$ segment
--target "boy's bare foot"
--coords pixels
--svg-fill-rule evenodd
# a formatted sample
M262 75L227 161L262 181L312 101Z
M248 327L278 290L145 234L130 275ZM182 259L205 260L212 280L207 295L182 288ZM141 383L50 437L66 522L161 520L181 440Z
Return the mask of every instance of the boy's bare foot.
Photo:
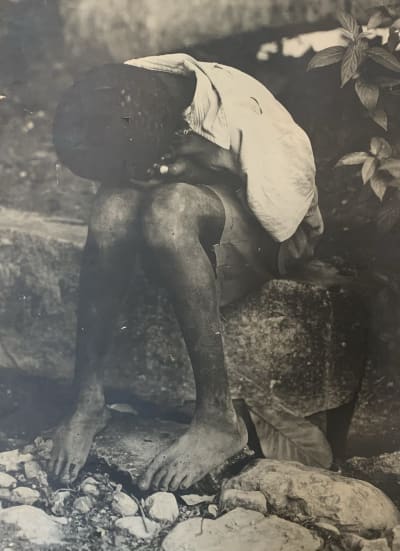
M143 490L147 490L151 487L155 489L175 491L179 489L186 489L241 450L247 444L247 432L243 419L235 416L232 421L224 421L220 426L216 426L215 420L211 423L198 419L193 421L187 432L170 447L158 455L150 464L139 482L139 487Z
M53 437L53 444L52 455L49 466L50 472L62 482L66 484L71 483L75 480L86 461L95 435L105 428L110 415L104 406L98 410L89 412L78 409L70 418L62 423L57 429Z

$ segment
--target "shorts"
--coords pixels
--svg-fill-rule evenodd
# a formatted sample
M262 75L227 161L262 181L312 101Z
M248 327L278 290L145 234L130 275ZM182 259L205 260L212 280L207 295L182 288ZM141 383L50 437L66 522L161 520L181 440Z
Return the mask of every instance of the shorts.
M225 210L225 225L219 243L213 246L215 258L217 281L219 293L220 306L224 306L240 298L252 290L256 289L267 281L278 277L278 257L280 245L264 229L241 198L238 191L231 185L221 183L206 186L220 198Z

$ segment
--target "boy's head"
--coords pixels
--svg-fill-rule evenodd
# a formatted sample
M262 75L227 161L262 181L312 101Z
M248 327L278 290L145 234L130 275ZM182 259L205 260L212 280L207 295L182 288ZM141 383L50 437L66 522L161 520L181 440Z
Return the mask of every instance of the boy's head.
M54 145L61 162L78 175L92 180L119 182L128 178L146 179L146 171L167 150L173 133L180 124L182 112L192 99L194 90L192 81L184 77L161 73L123 64L109 64L91 70L66 91L57 107L53 128Z

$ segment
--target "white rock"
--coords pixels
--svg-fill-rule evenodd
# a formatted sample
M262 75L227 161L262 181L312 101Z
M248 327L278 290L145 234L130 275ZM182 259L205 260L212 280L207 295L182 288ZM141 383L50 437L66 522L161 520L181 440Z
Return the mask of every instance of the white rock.
M214 504L210 504L207 509L209 515L214 518L217 518L218 514L218 506Z
M397 526L392 529L392 535L393 539L392 544L392 551L400 551L400 525Z
M162 551L221 551L222 548L231 551L241 551L245 550L258 551L318 551L321 547L321 540L312 534L308 529L296 524L274 516L266 517L258 512L238 508L214 520L204 519L198 517L187 520L179 524L167 535L162 544Z
M0 488L0 500L6 500L11 501L11 493L10 489L6 488Z
M116 513L124 517L127 516L134 516L138 511L138 506L135 500L126 494L122 492L116 492L113 497L112 504L112 510Z
M81 483L80 488L83 493L88 496L98 497L100 495L100 491L98 485L98 481L96 480L92 477L88 477Z
M180 495L180 497L184 502L185 504L189 506L193 506L204 503L211 503L214 501L215 495L204 495L190 494L186 494L184 495Z
M54 494L52 502L51 509L52 513L56 515L63 515L65 512L65 508L66 502L71 496L71 492L67 490L62 490L64 491L58 491Z
M47 486L48 484L47 475L40 466L38 462L34 461L30 461L25 463L24 464L24 472L26 479L30 480L35 479L43 486Z
M16 485L17 481L14 477L6 473L2 472L0 472L0 488L10 488Z
M26 505L31 505L35 502L40 498L40 494L38 491L28 487L23 487L19 486L21 487L14 488L11 493L11 501L15 503Z
M38 545L55 545L63 543L63 531L61 525L50 516L40 509L27 505L21 505L19 506L11 507L0 511L0 523L15 526L17 530L18 535L27 539L33 544Z
M267 513L267 504L265 496L259 491L245 491L233 489L223 489L221 493L220 502L220 511L229 511L239 507L246 509L257 511L261 513Z
M88 496L82 496L77 498L76 498L73 504L73 508L83 514L90 512L93 506L92 499Z
M156 492L148 497L145 501L145 509L150 517L155 520L158 521L174 522L179 515L178 505L174 494L167 492Z
M7 471L18 471L22 464L29 461L33 460L33 456L29 453L25 454L22 453L17 449L13 450L7 451L0 453L0 466L4 468Z
M339 528L351 525L355 531L363 535L372 530L389 530L400 523L400 513L390 499L379 489L366 482L350 478L322 469L307 467L299 463L264 459L255 462L240 474L225 482L224 489L233 488L247 491L252 490L260 490L265 496L268 503L278 514L290 519L300 518L311 519L315 522L321 521L333 524Z
M132 517L134 516L130 516L119 519L115 523L115 528L121 531L127 532L131 535L137 538L144 539L149 539L156 535L160 528L159 524L150 519L145 519L145 522L141 516Z

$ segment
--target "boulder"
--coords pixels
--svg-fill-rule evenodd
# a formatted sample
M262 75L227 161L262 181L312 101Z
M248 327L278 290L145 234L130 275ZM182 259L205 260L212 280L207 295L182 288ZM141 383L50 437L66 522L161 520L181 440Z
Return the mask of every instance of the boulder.
M0 488L5 488L7 489L15 486L17 481L14 477L6 473L2 472L0 472Z
M275 279L239 303L224 310L224 326L227 362L234 397L251 397L254 406L267 403L271 396L271 387L288 406L305 415L336 407L351 400L358 388L363 366L359 351L364 348L363 311L358 300L351 293L338 289L327 290L314 285ZM71 379L73 369L79 265L86 232L85 226L1 208L0 224L0 366L52 377ZM115 344L107 359L107 384L160 402L175 403L194 397L194 384L187 353L171 307L164 293L154 287L141 275L137 280L115 328Z
M220 501L220 511L229 511L238 507L241 507L245 509L258 511L262 513L267 513L267 504L266 499L263 493L259 491L245 491L234 489L226 488L221 492Z
M3 523L8 526L15 527L16 535L27 539L31 544L47 546L50 545L59 545L63 544L63 532L62 527L55 518L48 515L40 509L27 505L18 505L20 506L11 507L0 511L0 525Z
M399 524L400 513L390 499L379 489L366 482L342 476L331 471L303 466L299 463L263 459L255 462L241 473L224 484L224 491L231 488L246 491L261 491L274 512L286 518L329 522L341 529L367 534L372 530L380 531L389 530Z
M22 453L17 449L13 450L7 451L0 453L0 467L4 468L7 471L18 471L23 464L32 460L33 460L32 454L28 453L26 454Z
M36 502L40 498L40 494L38 491L28 487L19 486L19 487L13 489L11 493L11 500L15 503L27 505L31 505Z
M196 517L179 523L168 535L162 543L162 551L221 551L221 546L230 551L241 551L246 548L255 551L312 551L318 551L321 547L321 541L306 528L275 516L266 517L258 512L237 508L215 520Z
M145 501L145 509L150 518L156 521L163 522L174 522L178 518L179 512L178 505L174 494L167 492L156 492L148 497Z
M140 516L133 517L129 516L120 519L115 522L115 528L121 532L125 532L137 538L144 539L150 539L156 535L159 531L160 525L152 520L147 518L143 518Z

